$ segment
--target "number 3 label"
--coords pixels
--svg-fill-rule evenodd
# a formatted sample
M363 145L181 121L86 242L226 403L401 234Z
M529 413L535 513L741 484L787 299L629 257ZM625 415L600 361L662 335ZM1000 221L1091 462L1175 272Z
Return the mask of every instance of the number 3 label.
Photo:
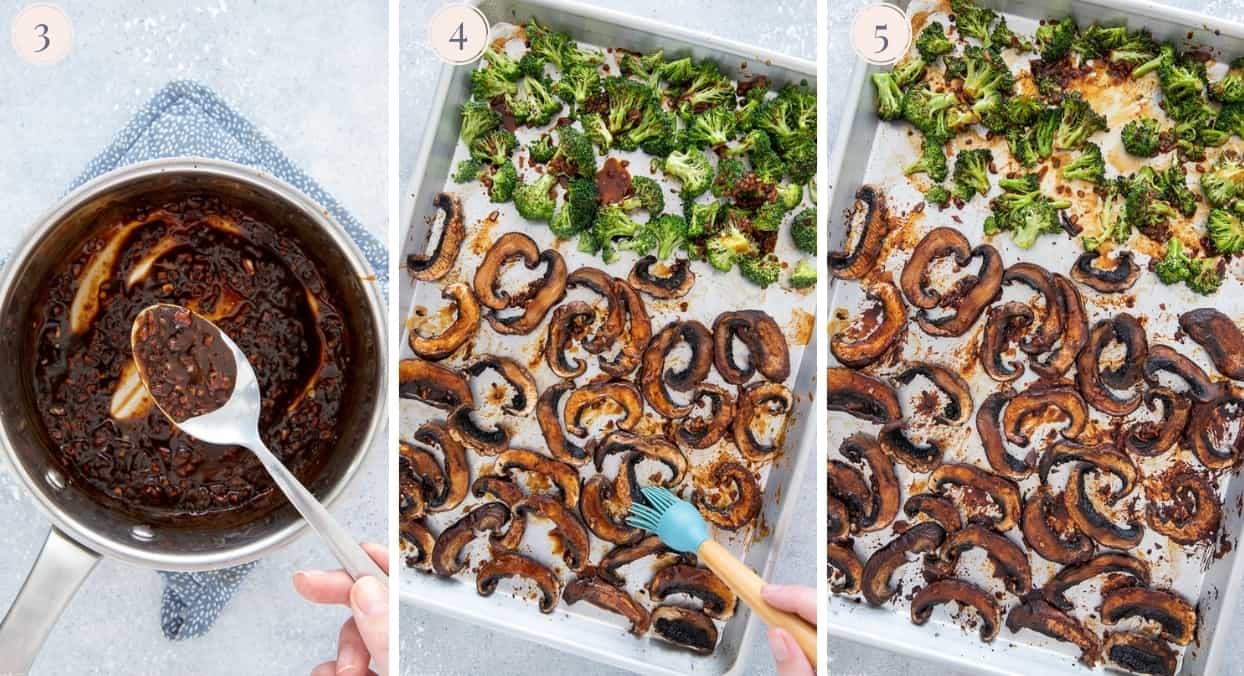
M433 16L429 25L429 42L433 49L442 60L451 64L460 65L471 63L480 57L487 46L489 33L489 24L486 18L478 8L466 5L447 5L440 8Z
M910 22L904 12L896 6L886 3L878 3L863 8L853 19L850 35L853 48L860 57L873 64L887 65L898 61L907 51L910 46L911 36Z
M29 63L40 65L49 65L57 63L66 57L71 50L74 36L72 24L66 14L59 8L53 5L44 3L37 3L26 6L14 18L12 26L12 44L18 55Z

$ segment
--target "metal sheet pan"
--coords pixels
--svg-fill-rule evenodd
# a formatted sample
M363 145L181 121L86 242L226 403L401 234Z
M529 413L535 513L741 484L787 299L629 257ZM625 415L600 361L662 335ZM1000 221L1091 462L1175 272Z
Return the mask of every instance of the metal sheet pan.
M408 569L399 574L402 600L636 672L668 674L740 672L747 661L746 646L759 621L743 608L723 626L717 650L711 657L696 657L653 638L636 639L625 633L622 620L583 605L561 605L550 615L541 615L530 601L507 593L508 586L487 599L476 595L470 574L446 581ZM785 452L761 472L765 498L758 528L744 529L736 535L721 532L718 537L763 575L776 560L783 535L795 516L788 508L798 477L814 466L815 442L811 413L815 354L810 342L816 295L772 287L762 291L734 274L724 275L697 268L698 281L686 301L690 311L682 312L678 302L646 300L655 331L679 314L709 323L723 309L765 308L788 336L794 370L787 384L795 394L795 410L785 431ZM465 151L458 142L459 106L469 98L469 68L445 67L437 83L432 114L402 208L407 230L402 254L425 251L431 231L432 195L446 189L463 197L468 233L457 269L472 270L494 237L519 228L546 248L555 242L544 225L529 225L514 213L512 204L491 205L478 185L453 185L447 177ZM815 87L815 67L812 63L623 14L555 0L509 2L502 0L479 3L497 31L535 16L556 29L570 32L580 43L647 51L661 46L667 54L716 60L728 74L768 75L776 84L805 80ZM543 326L530 336L502 337L482 327L473 352L507 354L531 363L545 332ZM402 318L411 317L416 307L440 308L439 284L415 284L398 281ZM570 269L589 263L624 278L634 260L626 254L613 266L575 251L572 242L558 247ZM402 401L398 427L404 439L431 415L444 416L415 402ZM524 551L548 564L560 565L560 559L550 553L544 528L530 524ZM515 429L514 447L544 449L535 419ZM628 570L631 591L650 576L643 562ZM542 389L557 380L542 363L531 369ZM642 155L610 152L631 159L632 173L650 175ZM709 466L717 452L690 454L692 469ZM606 550L607 543L594 539L593 560ZM495 225L482 223L493 210L498 212ZM410 357L403 326L402 355ZM791 340L794 334L803 334L805 346ZM583 383L594 374L594 367L578 380ZM485 463L474 460L474 476ZM449 511L449 522L462 511ZM434 532L445 524L434 522Z
M991 645L983 643L940 610L926 627L911 624L906 600L877 610L857 601L831 595L823 625L830 635L830 653L836 636L975 672L1005 674L1088 672L1076 662L1077 650L1027 631L1016 635L1004 629ZM839 248L846 231L842 214L851 207L857 186L868 182L885 188L893 212L906 213L922 199L901 174L901 167L918 154L918 138L907 138L905 125L879 122L873 111L873 92L867 75L882 69L859 61L850 77L844 117L836 138L828 169L831 248ZM1172 588L1197 605L1200 619L1197 640L1183 651L1179 674L1218 674L1229 651L1228 628L1244 570L1237 547L1216 558L1213 546L1186 550L1173 545L1155 548L1153 529L1149 528L1140 550L1153 566L1154 586ZM1005 14L1011 29L1031 35L1038 19L1070 15L1082 26L1094 22L1148 28L1158 40L1205 46L1227 58L1244 53L1244 27L1234 23L1131 0L1068 2L989 2L980 2ZM1085 288L1084 292L1090 323L1125 309L1148 318L1149 343L1170 343L1218 377L1203 351L1188 340L1178 340L1176 317L1184 310L1212 304L1237 319L1244 315L1240 267L1234 264L1220 293L1207 300L1178 287L1165 287L1150 273L1143 273L1132 293L1136 307L1122 308ZM883 257L881 264L897 275L910 249L923 233L939 225L957 226L973 243L984 241L980 225L988 211L987 198L977 198L962 210L929 208L920 216L906 218L908 245ZM1004 235L990 239L1008 265L1025 259L1066 275L1081 247L1064 236L1046 237L1028 251L1015 248ZM1232 544L1238 543L1244 523L1239 506L1244 495L1244 482L1234 473L1221 477L1218 490L1224 506L1222 532ZM913 326L909 332L902 358L950 359L950 350L972 340L978 326L961 339L932 340ZM836 282L830 286L828 318L842 309L855 316L863 298L856 282ZM968 424L959 447L948 450L945 457L987 467L972 423ZM842 439L855 430L873 428L842 414L831 413L828 427L831 458ZM958 570L982 585L989 576L983 559L965 557ZM1033 555L1034 585L1042 584L1058 567ZM969 379L977 405L994 384L979 372ZM1079 607L1096 606L1100 587L1093 583L1078 590ZM945 12L945 3L911 2L909 16L921 11ZM1100 139L1109 164L1121 155L1111 151L1118 133ZM1123 107L1108 115L1112 131L1122 125L1128 112ZM873 551L877 536L858 539L857 554ZM916 582L915 566L907 566L903 579L907 590ZM1143 474L1159 471L1162 461L1139 463ZM913 475L899 467L905 498ZM1100 631L1101 623L1077 612L1090 628ZM1138 249L1142 265L1150 251ZM1193 221L1204 222L1204 206ZM887 528L880 537L882 542L891 537ZM1189 183L1196 183L1196 174L1190 170ZM1032 478L1020 485L1031 489Z

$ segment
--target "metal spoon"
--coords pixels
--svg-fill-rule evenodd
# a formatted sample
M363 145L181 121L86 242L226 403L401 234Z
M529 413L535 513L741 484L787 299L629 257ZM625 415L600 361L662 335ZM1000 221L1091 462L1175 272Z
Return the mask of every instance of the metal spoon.
M387 576L372 559L318 500L285 466L267 447L262 440L259 431L261 400L258 383L249 360L229 336L213 323L200 315L193 313L213 328L221 341L230 351L236 364L236 379L232 393L224 405L210 412L177 422L160 405L159 401L154 402L172 423L188 434L211 444L241 446L251 451L261 462L274 481L291 503L318 534L353 579L371 575L387 584ZM131 349L136 349L140 320L144 314L162 308L186 309L176 305L158 304L144 309L135 320L131 333ZM150 389L145 369L139 368L144 385Z

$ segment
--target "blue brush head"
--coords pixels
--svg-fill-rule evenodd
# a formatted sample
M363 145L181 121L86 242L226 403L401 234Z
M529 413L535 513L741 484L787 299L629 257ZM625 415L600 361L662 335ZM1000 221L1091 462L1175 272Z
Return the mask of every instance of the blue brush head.
M641 488L642 495L651 506L633 502L627 521L629 525L655 533L665 545L679 552L690 553L697 552L701 544L709 538L707 525L699 511L691 504L679 498L663 487L649 486Z

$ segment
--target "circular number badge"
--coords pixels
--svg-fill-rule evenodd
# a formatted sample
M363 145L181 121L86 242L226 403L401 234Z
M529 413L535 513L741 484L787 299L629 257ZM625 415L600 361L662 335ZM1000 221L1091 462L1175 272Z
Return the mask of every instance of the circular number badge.
M879 3L867 6L860 10L853 19L850 34L852 46L860 57L873 64L884 65L895 63L907 52L912 39L910 23L904 11L893 5L886 3Z
M12 24L12 43L15 50L20 57L28 62L39 65L49 65L57 63L66 57L71 50L73 42L73 30L71 21L61 9L51 4L37 3L26 6L15 17Z
M443 61L456 65L468 64L478 59L482 54L487 46L489 31L489 24L483 13L477 7L466 5L447 5L440 8L433 16L429 25L429 38L432 48Z

